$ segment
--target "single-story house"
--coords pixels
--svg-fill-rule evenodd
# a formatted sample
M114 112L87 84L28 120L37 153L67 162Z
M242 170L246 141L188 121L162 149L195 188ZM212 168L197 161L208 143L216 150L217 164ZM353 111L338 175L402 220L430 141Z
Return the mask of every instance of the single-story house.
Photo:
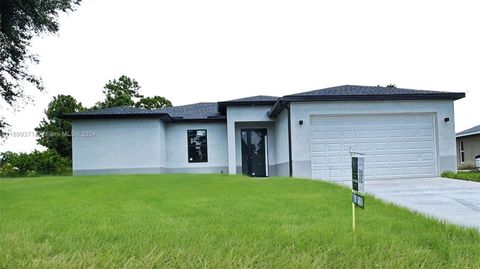
M351 176L351 166L350 151L365 153L365 178L372 178L437 177L444 171L456 171L456 155L454 121L454 101L464 97L465 93L416 90L386 87L345 85L278 97L272 96L255 96L220 102L201 103L150 110L128 107L118 107L63 115L72 121L73 143L73 175L116 173L215 173L244 174L255 177L280 176L334 180L349 180Z
M458 169L471 169L475 167L475 157L480 155L480 125L476 126L460 132L456 134L457 156L457 165Z

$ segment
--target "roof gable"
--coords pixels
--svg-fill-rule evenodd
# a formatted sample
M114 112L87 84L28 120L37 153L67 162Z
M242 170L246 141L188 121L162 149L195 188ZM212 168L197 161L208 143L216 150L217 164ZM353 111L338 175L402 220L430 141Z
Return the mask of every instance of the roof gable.
M226 101L218 102L218 112L222 114L226 114L226 107L229 106L238 106L259 105L272 105L276 104L274 103L280 98L275 96L257 95L258 96L253 96L242 98L230 100Z
M343 86L339 86L293 94L284 96L278 100L268 113L269 117L276 117L281 111L286 103L292 102L323 101L371 101L394 100L456 100L465 97L465 93L457 92L452 92L430 91L391 87L372 86L344 85Z
M411 97L428 95L430 96L435 95L440 96L444 95L446 97L448 96L463 97L464 93L438 91L420 90L401 88L392 87L370 86L346 85L332 87L310 91L289 95L283 96L287 98L290 97L330 97L334 96L339 97L339 96L343 97L354 96L358 97L375 96L392 96L398 98L402 96L411 96Z

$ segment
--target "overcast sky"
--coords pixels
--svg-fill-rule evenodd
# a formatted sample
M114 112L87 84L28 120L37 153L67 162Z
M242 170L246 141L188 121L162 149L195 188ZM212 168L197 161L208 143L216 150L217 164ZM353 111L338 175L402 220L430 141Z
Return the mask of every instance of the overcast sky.
M32 43L32 50L39 55L41 63L31 68L35 73L43 77L47 93L38 93L29 87L26 92L33 96L34 104L28 104L18 111L2 108L1 114L6 116L12 131L33 131L43 117L43 111L52 97L58 94L69 94L89 107L102 98L102 88L107 81L124 74L134 78L140 83L142 94L165 96L177 105L206 101L219 101L252 95L281 95L345 84L370 85L385 85L393 83L400 87L429 90L466 92L467 97L455 103L455 124L458 131L480 124L480 33L479 1L374 1L245 1L154 1L84 0L77 11L60 16L60 32L35 39ZM37 148L35 138L10 138L0 146L0 150L27 151Z

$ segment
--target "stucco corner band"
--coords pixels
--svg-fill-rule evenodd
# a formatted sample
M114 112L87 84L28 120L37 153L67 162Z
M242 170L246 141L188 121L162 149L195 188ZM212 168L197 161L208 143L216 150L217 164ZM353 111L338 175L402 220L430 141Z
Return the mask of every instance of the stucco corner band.
M170 174L193 173L216 174L228 174L228 166L220 166L218 167L195 167L173 168L165 168L161 167L155 168L133 168L111 169L91 169L73 170L73 176L95 175L110 174Z
M192 167L172 168L167 168L167 173L171 174L192 173L197 173L202 174L200 173L207 174L228 174L228 166L219 166L217 167Z
M85 169L73 170L73 175L76 176L97 175L108 174L163 174L167 172L167 169L160 167L155 167L153 168L121 168L99 169Z

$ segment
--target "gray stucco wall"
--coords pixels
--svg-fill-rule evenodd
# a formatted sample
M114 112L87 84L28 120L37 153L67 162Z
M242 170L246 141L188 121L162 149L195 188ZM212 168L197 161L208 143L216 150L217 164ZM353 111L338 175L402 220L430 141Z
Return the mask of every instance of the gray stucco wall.
M289 176L289 152L288 129L288 111L285 109L277 116L275 124L275 131L276 165L276 175L281 176Z
M236 141L239 136L237 136L237 131L236 124L238 123L251 122L274 122L274 119L272 119L267 116L267 112L270 108L270 106L229 106L227 109L227 125L228 147L228 165L230 174L236 174L242 164L237 161L239 156L241 156L241 151L237 149Z
M165 142L161 140L164 135L164 124L158 119L115 119L111 120L74 120L72 123L72 130L75 135L72 137L73 149L73 169L75 175L86 174L117 173L161 173L165 171ZM81 132L93 132L93 136L81 136Z
M166 125L166 142L167 140L166 155L167 167L169 173L228 173L227 135L226 123L175 123ZM190 129L207 129L207 140L208 162L204 163L188 163L187 132Z
M310 131L310 115L336 115L349 114L356 115L360 114L393 113L433 113L435 120L434 125L436 137L437 149L437 158L438 176L444 171L456 171L456 152L455 141L454 110L453 101L445 100L433 101L390 101L350 102L313 102L291 103L292 123L292 144L293 176L304 178L311 178L311 154ZM450 120L448 123L443 121L447 116ZM299 125L299 120L303 120L305 124Z
M105 174L129 174L152 173L228 173L226 123L187 123L165 124L159 119L111 119L107 120L73 120L72 129L75 134L84 131L92 131L95 135L90 137L84 136L73 136L73 165L74 175ZM188 129L207 129L208 163L188 163L187 134Z

